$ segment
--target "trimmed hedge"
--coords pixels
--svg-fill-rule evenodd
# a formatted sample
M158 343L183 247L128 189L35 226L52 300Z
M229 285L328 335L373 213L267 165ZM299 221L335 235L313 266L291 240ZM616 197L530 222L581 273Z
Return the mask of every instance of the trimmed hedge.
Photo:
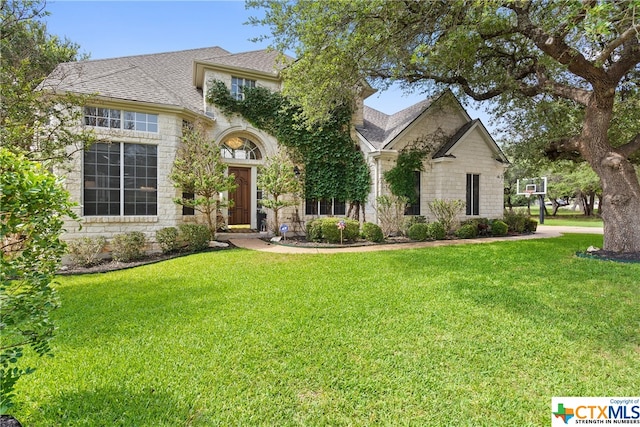
M363 237L368 241L378 243L384 241L384 236L381 228L376 224L368 222L363 223L362 231Z
M180 248L180 244L178 239L179 235L178 229L174 227L167 227L156 231L156 239L163 253L170 253L176 251Z
M143 258L145 254L146 239L144 234L141 232L136 231L132 232L115 235L110 244L111 247L112 257L115 261L126 262L131 262Z
M411 216L405 217L405 218L402 229L402 234L408 237L408 230L415 224L426 224L427 222L426 217L421 215L413 215L415 216Z
M443 240L446 236L446 232L445 228L443 224L437 221L432 223L428 224L428 233L430 238L434 240Z
M508 231L508 226L505 222L498 220L496 220L491 223L491 234L494 236L503 236L507 235Z
M335 218L325 218L322 222L322 238L329 243L341 243L341 234L338 225L339 221L345 221L345 227L342 231L342 240L343 242L356 240L359 236L360 226L359 221Z
M457 230L456 230L455 234L458 238L465 239L469 239L477 237L478 233L478 229L476 224L467 224L462 226Z
M360 226L358 221L333 217L329 217L325 218L316 219L307 223L306 227L307 233L307 240L319 242L340 243L340 230L337 226L340 220L345 222L345 228L342 232L342 238L343 242L354 241L360 236Z
M185 250L190 251L199 251L208 248L210 237L211 237L210 232L207 226L199 224L181 224L179 227L179 231L180 239L185 243Z
M407 234L410 239L418 241L425 241L430 238L429 231L429 225L425 223L414 223L409 229Z

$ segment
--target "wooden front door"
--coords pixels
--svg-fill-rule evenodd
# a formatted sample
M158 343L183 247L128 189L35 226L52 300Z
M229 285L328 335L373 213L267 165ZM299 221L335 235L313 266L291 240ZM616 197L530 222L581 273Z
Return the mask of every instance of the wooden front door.
M251 219L250 215L251 201L250 193L251 185L251 169L247 168L233 167L229 167L229 174L233 174L235 177L236 188L234 191L229 193L229 197L232 202L232 207L229 208L229 225L249 225Z

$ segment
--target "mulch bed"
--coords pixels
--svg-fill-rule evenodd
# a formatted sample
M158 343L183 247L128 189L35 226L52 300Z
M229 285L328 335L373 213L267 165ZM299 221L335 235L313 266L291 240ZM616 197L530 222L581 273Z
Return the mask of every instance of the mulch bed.
M218 247L210 248L197 252L180 252L165 254L160 253L149 255L142 259L135 261L126 263L107 259L103 262L89 267L85 267L74 265L63 266L58 275L74 275L100 273L122 270L155 263L196 253L210 252L234 249L235 247L230 242L228 247Z
M611 251L599 250L594 251L581 251L576 253L577 256L581 258L591 259L605 261L612 261L626 263L640 263L640 252L630 252L620 253Z

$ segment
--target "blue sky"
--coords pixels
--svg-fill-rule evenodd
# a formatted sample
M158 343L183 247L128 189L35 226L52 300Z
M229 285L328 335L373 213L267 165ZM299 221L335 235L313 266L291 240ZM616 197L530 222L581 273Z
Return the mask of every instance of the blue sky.
M46 19L49 32L68 39L80 45L81 52L89 54L92 59L97 59L180 50L212 46L218 46L235 53L266 48L269 41L253 42L249 39L268 33L267 29L245 24L250 16L255 16L261 12L255 9L245 10L244 1L48 1L46 9L51 13ZM407 96L401 90L390 90L370 96L365 103L390 115L425 98L423 94L415 93ZM485 125L490 126L484 113L468 107L468 111L472 118L481 118Z

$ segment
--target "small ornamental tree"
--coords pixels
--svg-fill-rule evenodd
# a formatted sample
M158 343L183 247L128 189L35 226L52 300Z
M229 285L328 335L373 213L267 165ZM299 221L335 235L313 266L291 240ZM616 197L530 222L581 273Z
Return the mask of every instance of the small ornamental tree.
M257 182L258 186L263 192L262 206L273 211L274 213L273 231L279 235L279 211L283 208L297 204L297 196L302 190L302 186L299 178L294 171L295 166L289 158L284 152L280 151L277 155L266 159L265 165L259 166Z
M206 136L206 129L202 123L198 122L191 127L185 126L183 130L183 136L177 152L170 177L176 187L184 193L192 193L194 198L177 198L173 201L180 205L188 207L204 214L212 238L215 238L215 233L217 229L217 214L219 209L228 205L220 193L232 191L236 188L234 175L226 176L227 167L221 160L220 147Z
M18 365L25 348L30 348L41 356L50 353L49 341L52 337L55 329L49 317L50 313L58 304L55 291L51 285L65 251L65 245L59 238L63 230L63 216L75 217L68 194L54 176L41 166L4 148L0 148L0 334L2 338L0 345L0 415L5 414L12 404L14 386L21 376L31 373L35 369Z

